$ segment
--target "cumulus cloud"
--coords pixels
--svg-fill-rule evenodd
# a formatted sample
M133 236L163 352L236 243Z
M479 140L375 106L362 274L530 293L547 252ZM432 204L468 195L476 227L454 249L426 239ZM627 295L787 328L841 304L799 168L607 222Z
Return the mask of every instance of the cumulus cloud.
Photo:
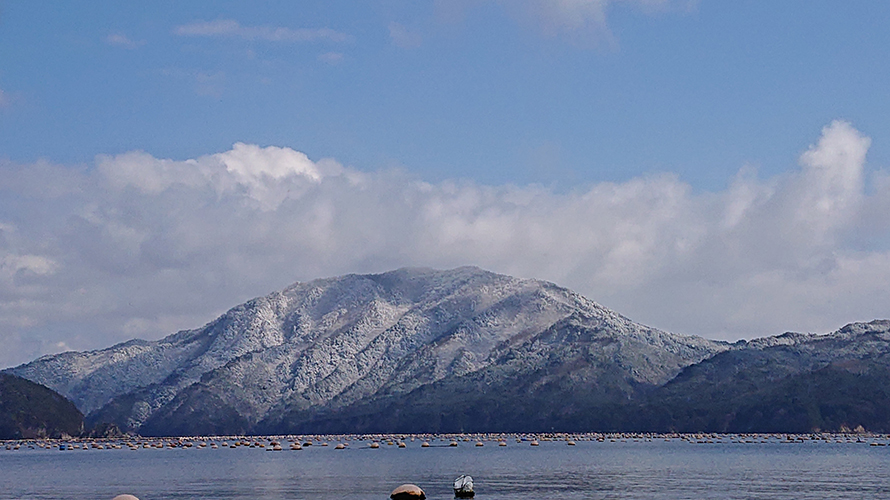
M673 331L729 339L797 331L829 331L849 321L888 317L890 300L890 177L880 171L866 176L864 160L870 141L846 122L830 123L788 174L766 180L744 167L725 191L699 194L673 174L660 174L614 183L597 183L565 194L540 186L488 186L466 181L425 182L402 171L362 172L329 159L313 160L293 149L236 143L231 150L182 161L157 158L143 151L100 157L87 170L43 163L31 165L0 164L0 175L13 181L0 185L6 203L0 221L0 339L8 347L0 356L0 364L8 365L68 346L76 349L97 348L134 337L158 338L181 328L199 327L232 305L301 280L354 272L377 272L404 266L451 267L470 264L518 276L546 279L571 288L638 321Z
M351 36L329 28L318 28L312 29L304 28L296 29L284 27L268 26L242 26L238 21L229 19L220 19L212 21L199 21L179 26L174 29L174 33L181 36L206 37L227 37L240 38L246 40L259 40L273 42L306 42L323 41L339 43L351 41Z
M798 215L804 225L812 228L820 234L825 234L838 227L847 224L856 213L863 194L863 169L866 153L870 145L870 139L862 136L847 122L834 122L823 130L823 134L818 144L813 146L801 156L800 161L803 171L799 184Z

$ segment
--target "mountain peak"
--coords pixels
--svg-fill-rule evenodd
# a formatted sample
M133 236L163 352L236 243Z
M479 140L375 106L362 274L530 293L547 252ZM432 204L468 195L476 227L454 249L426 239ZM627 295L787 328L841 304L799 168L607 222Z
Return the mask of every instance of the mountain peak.
M668 398L647 408L654 420L662 419L661 405L680 405L670 411L680 416L690 394L707 393L742 371L769 381L835 366L847 371L815 375L813 380L870 373L871 359L890 351L890 320L854 323L827 335L792 333L732 344L668 333L636 323L574 292L545 281L515 278L470 266L452 269L406 268L375 274L354 274L295 283L282 290L240 304L201 328L179 332L155 342L134 340L102 350L47 356L8 371L50 387L74 401L90 423L115 423L119 428L151 435L330 432L353 430L448 431L522 425L550 428L562 421L612 426L622 425L616 418L636 419L653 395ZM497 407L510 408L507 420Z
M644 358L660 362L636 367L628 376L642 383L664 382L682 367L727 347L720 343L668 334L637 324L573 292L548 282L516 278L468 266L447 270L404 268L377 274L354 274L295 283L287 288L236 306L202 328L181 332L155 342L129 342L99 351L50 356L10 370L51 387L72 399L93 421L105 419L131 430L156 431L187 412L207 412L212 408L231 416L230 427L249 429L263 421L283 421L298 412L345 408L403 394L433 383L509 366L520 368L503 356L541 356L541 348L560 353L551 362L576 356L580 351L602 342L613 343L618 350L608 360L634 356L629 350L652 350ZM580 368L592 362L585 358L573 362Z

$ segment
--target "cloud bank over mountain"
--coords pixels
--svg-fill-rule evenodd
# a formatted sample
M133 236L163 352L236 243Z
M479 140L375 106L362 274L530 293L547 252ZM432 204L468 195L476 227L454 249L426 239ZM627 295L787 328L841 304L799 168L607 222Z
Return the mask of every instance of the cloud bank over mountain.
M870 140L848 123L837 120L824 128L817 142L800 155L799 166L780 177L762 179L745 166L725 191L697 192L673 174L657 174L614 183L598 183L563 192L538 185L483 185L462 179L431 183L400 170L362 171L330 159L313 160L297 150L238 143L231 150L182 161L160 159L141 151L98 157L93 165L0 164L3 215L0 228L0 365L7 366L58 350L99 348L133 337L156 339L181 328L196 328L231 306L296 281L355 272L377 272L404 266L451 267L473 265L517 276L545 279L573 289L634 319L666 330L723 339L749 338L788 330L826 332L848 322L888 316L890 269L890 174L865 169Z

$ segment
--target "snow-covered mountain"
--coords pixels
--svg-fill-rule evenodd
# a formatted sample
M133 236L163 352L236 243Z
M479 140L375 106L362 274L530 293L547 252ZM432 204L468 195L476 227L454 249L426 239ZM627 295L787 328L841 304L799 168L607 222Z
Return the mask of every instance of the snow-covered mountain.
M730 348L729 344L659 331L633 322L569 290L546 282L513 278L468 266L452 270L404 269L376 275L351 275L300 283L236 307L201 329L183 331L154 342L135 340L98 351L66 353L43 357L8 371L49 387L71 399L93 421L112 421L125 429L155 434L211 433L292 430L320 415L344 414L394 401L429 387L447 391L449 387L501 387L506 393L550 387L579 391L604 400L633 397L635 392L667 383L685 367Z

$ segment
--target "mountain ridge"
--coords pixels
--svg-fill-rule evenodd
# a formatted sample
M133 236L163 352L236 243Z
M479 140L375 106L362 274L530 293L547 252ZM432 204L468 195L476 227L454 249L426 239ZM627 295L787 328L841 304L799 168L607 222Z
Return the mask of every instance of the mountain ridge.
M298 283L235 307L202 328L179 332L156 342L132 341L101 350L44 357L9 371L52 387L73 400L92 421L111 420L123 429L138 430L163 408L169 413L179 407L189 387L214 387L212 401L253 425L277 413L321 407L337 409L377 395L398 395L448 376L460 376L483 369L500 350L532 337L577 312L604 328L627 333L655 332L554 283L514 278L467 266L446 271L410 267L380 274L343 276ZM684 342L701 347L695 361L725 347L723 343L683 336ZM684 359L677 366L693 361Z
M177 332L158 341L131 340L102 350L46 356L7 371L53 388L76 403L91 424L112 423L124 430L149 435L371 431L406 431L503 430L510 426L618 429L728 429L732 425L757 428L765 409L751 410L753 417L727 417L757 406L756 394L782 402L774 387L803 391L807 384L853 384L858 376L880 381L890 361L890 320L851 324L825 335L791 333L731 343L664 332L635 322L572 291L545 281L515 278L470 267L441 271L425 268L406 268L379 274L357 274L300 282L234 307L201 328ZM825 409L825 419L811 400L806 426L839 426L846 413ZM885 425L879 417L869 417L872 426Z

